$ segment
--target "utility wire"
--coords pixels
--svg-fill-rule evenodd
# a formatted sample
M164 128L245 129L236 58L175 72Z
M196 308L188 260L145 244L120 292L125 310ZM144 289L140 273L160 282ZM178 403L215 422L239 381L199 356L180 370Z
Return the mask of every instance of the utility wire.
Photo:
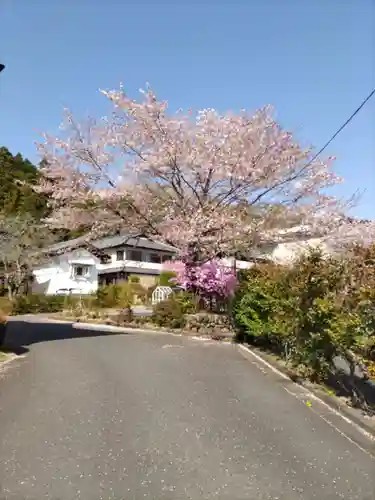
M334 134L327 142L313 157L308 163L306 167L310 166L315 159L324 151L339 134L351 121L356 115L364 106L371 98L375 93L375 87L370 93L364 100L360 105L345 122Z

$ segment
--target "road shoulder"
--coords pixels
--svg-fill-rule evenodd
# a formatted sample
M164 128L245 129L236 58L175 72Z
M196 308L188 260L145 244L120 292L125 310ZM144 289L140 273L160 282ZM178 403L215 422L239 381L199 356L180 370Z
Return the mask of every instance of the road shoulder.
M352 442L375 458L375 419L367 418L358 410L349 407L338 398L324 393L322 389L318 388L306 383L301 384L296 382L291 379L286 369L270 357L248 345L238 344L237 349L239 353L262 372L266 375L272 376L282 385L284 390L320 416L327 423L334 428L347 439Z

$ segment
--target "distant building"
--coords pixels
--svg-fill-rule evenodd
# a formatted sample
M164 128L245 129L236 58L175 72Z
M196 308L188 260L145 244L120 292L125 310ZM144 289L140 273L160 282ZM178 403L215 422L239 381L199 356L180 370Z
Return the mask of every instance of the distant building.
M173 260L178 252L176 248L144 237L124 234L107 237L93 241L86 242L84 237L56 244L48 248L46 252L46 263L33 270L34 277L33 290L38 293L44 293L48 295L73 293L82 294L88 294L96 292L98 286L125 281L132 275L138 276L142 285L148 287L155 283L155 279L163 269L163 265L166 261ZM251 267L254 262L236 260L235 265L237 270ZM230 267L234 266L233 258L220 259L224 265Z
M163 269L163 265L166 261L173 260L177 254L177 248L144 237L124 234L107 237L88 242L83 237L53 245L46 252L46 262L34 270L33 291L49 295L73 293L82 294L95 293L99 286L118 282L125 281L132 275L138 276L141 284L146 287L153 285L156 278ZM295 258L310 246L316 247L321 246L323 250L329 252L327 244L318 239L304 239L303 234L295 234L291 232L289 240L281 243L262 245L256 249L251 249L248 256L223 258L220 260L224 265L238 270L252 267L257 262L272 261L281 264L291 263Z
M137 275L143 285L148 286L155 282L155 276L159 275L164 262L173 258L176 253L176 248L146 238L127 235L118 235L100 239L87 243L83 237L54 245L48 248L46 263L34 270L34 290L49 294L63 293L70 290L74 293L90 294L96 291L100 285L114 283L127 280L130 275Z

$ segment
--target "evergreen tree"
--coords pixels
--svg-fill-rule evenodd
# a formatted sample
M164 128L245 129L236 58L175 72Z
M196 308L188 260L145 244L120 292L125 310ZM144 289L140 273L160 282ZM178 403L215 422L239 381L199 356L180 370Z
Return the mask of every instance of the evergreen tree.
M0 214L7 215L20 215L25 214L39 220L41 218L46 216L48 212L47 203L47 196L34 192L32 185L38 183L41 175L36 167L19 153L14 155L5 147L0 147Z

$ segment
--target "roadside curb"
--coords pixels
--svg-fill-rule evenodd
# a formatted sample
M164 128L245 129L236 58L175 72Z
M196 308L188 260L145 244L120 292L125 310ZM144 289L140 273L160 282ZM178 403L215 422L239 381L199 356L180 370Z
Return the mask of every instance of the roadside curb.
M183 331L177 331L157 329L149 329L126 327L121 327L113 325L102 324L98 323L94 323L72 322L72 327L76 329L86 329L102 331L115 332L127 334L136 334L169 335L191 338L197 338L205 340L209 339L217 341L232 341L234 337L223 335L197 335L197 333L192 332L188 333Z
M134 334L138 333L151 334L163 334L181 336L183 335L178 333L161 330L156 330L136 328L126 327L120 327L113 325L102 324L94 323L71 322L73 328L78 329L83 329L103 331L123 333L126 334Z
M287 380L295 385L304 389L311 399L319 402L330 410L335 414L340 417L347 423L351 425L373 442L375 442L375 428L365 423L362 419L357 416L352 414L335 396L329 396L324 394L320 391L303 382L296 382L288 375L288 370L267 360L260 354L254 351L251 346L244 344L237 344L237 348L239 353L248 360L252 361L256 360L264 365L276 374L285 380Z
M162 334L178 336L183 336L183 333L180 333L166 330L152 329L147 329L127 327L120 327L115 325L100 323L90 323L77 321L67 320L62 320L54 318L45 318L50 323L61 323L70 324L74 329L93 330L101 331L106 332L124 334L134 334L138 333L142 334Z
M71 325L71 327L75 329L92 330L115 333L131 334L135 333L154 334L183 335L178 333L169 331L126 327L120 327L115 325L100 323L91 323L76 321L69 319L63 319L51 317L45 317L41 318L41 323L56 324L64 324ZM24 316L35 317L31 314ZM16 316L12 316L12 319L16 318Z
M197 333L192 332L188 333L185 331L162 329L151 329L127 327L121 327L114 325L102 323L92 323L68 320L64 320L55 318L45 318L45 320L51 323L61 323L70 324L75 329L87 329L113 333L134 334L140 334L167 335L180 336L192 338L209 339L217 341L233 341L233 335L197 335Z
M40 323L59 324L63 324L70 325L73 329L93 330L111 333L126 334L142 334L183 336L193 338L208 339L220 342L220 341L231 342L233 341L233 334L202 334L200 335L196 332L183 330L163 329L159 328L155 329L126 326L118 326L114 324L110 324L97 322L85 322L77 321L73 318L53 317L44 314L39 316L34 314L27 314L21 316L21 321L25 318L36 318ZM7 318L15 321L17 320L17 316L10 316Z

